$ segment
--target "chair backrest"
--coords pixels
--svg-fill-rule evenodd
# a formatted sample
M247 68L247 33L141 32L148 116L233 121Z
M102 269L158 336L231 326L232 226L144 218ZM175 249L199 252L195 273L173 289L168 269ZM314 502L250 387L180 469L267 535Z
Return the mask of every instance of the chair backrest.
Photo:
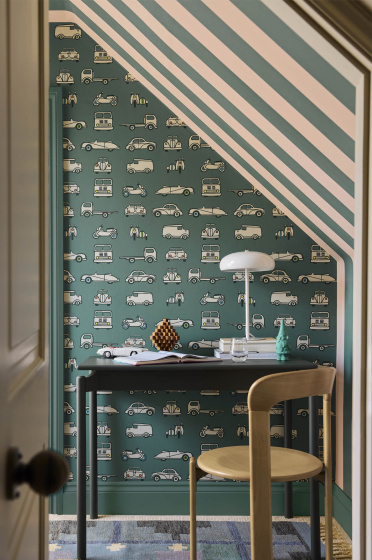
M249 424L249 435L250 443L249 448L250 470L251 537L252 547L255 551L254 558L272 558L271 521L271 467L270 444L270 408L275 404L282 401L313 396L323 395L324 451L323 461L328 490L331 486L331 396L336 370L324 367L309 370L293 371L270 375L260 379L253 384L248 394Z
M275 404L282 401L319 395L331 395L336 372L335 368L327 367L313 369L285 372L266 376L256 381L252 386L248 394L248 407L250 411L268 411Z

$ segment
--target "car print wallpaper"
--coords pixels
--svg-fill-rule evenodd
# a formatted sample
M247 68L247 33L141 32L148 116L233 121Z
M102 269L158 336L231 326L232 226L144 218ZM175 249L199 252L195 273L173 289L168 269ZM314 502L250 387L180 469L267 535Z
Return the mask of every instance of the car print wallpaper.
M62 87L63 107L64 276L64 403L64 451L71 465L70 482L76 483L76 381L78 364L101 348L112 344L151 348L150 336L161 319L168 318L180 336L179 351L211 355L220 337L232 337L244 334L244 275L240 272L221 272L218 262L227 254L246 249L266 252L276 258L274 272L252 274L250 281L251 332L256 336L276 337L280 318L285 320L292 355L322 364L335 364L336 349L336 262L286 216L284 208L274 207L260 192L223 161L219 155L99 46L76 25L50 24L50 85ZM201 387L200 391L156 392L150 386L146 392L98 394L98 461L99 482L155 485L160 481L187 485L188 459L216 446L246 444L249 438L245 387L236 387L227 392ZM294 404L293 437L297 448L307 449L308 412L306 400ZM271 410L272 444L283 444L283 407L280 403Z

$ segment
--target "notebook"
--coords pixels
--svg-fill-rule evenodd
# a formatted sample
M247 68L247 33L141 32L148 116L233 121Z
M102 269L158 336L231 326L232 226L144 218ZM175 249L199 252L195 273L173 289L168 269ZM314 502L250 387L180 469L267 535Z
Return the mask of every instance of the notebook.
M113 362L125 364L136 365L165 364L195 362L212 362L221 361L221 359L216 357L204 356L197 355L163 351L156 352L152 351L146 351L138 355L114 358Z

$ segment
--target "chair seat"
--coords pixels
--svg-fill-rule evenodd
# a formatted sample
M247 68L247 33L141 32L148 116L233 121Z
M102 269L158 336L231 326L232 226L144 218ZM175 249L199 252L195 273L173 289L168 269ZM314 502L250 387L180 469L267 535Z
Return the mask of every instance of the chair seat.
M202 454L197 461L198 466L205 472L225 478L242 481L250 481L249 453L249 446L233 446L228 447L213 449ZM310 454L296 450L276 447L271 447L271 481L293 481L314 476L322 471L323 467L323 463L317 458Z

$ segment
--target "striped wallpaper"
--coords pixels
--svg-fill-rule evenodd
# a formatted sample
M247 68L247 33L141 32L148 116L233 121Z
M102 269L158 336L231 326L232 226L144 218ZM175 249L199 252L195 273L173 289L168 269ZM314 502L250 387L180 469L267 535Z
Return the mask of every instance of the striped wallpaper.
M338 262L338 363L339 379L343 380L344 351L351 353L351 321L345 321L345 269L352 270L354 239L355 124L357 75L350 63L308 25L295 12L282 0L133 0L51 0L50 21L75 22L111 54L166 105L182 118L229 163L276 205L285 209L287 215L310 236L331 253ZM342 453L343 423L341 413L337 425L338 451ZM343 384L338 382L338 413L343 411ZM342 485L342 459L338 463L338 483ZM344 340L350 347L345 349Z

